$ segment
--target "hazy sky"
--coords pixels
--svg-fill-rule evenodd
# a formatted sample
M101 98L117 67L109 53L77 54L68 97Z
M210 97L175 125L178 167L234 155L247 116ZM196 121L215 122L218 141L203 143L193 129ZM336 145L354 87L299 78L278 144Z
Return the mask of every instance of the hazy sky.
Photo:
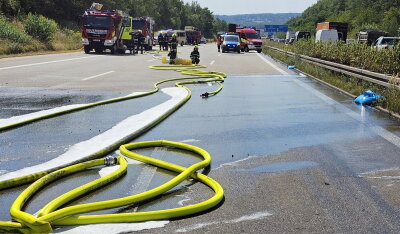
M196 0L202 7L206 7L211 10L215 14L223 14L227 15L240 14L267 13L300 13L317 2L319 0ZM192 2L192 0L182 0L185 2Z

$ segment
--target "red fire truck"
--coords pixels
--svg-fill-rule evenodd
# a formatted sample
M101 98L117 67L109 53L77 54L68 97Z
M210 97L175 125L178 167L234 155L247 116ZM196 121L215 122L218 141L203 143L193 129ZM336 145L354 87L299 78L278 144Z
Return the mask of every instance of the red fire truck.
M193 45L200 44L202 36L201 33L201 31L195 27L191 26L185 26L184 31L185 29L187 39L187 43Z
M144 49L147 50L151 50L154 42L154 29L155 21L150 17L145 16L143 17L136 17L132 19L132 30L134 31L141 30L145 38L144 45Z
M84 48L85 53L89 53L90 51L94 49L96 53L100 53L107 49L109 49L113 54L119 52L125 52L125 48L121 39L123 28L122 22L124 17L129 17L121 11L117 10L110 10L102 11L100 7L91 5L93 6L90 9L85 11L82 18L82 41Z
M263 43L260 36L255 29L251 28L237 28L236 31L239 35L241 42L242 53L243 51L247 52L251 50L255 50L259 53L263 52L262 51L262 43Z

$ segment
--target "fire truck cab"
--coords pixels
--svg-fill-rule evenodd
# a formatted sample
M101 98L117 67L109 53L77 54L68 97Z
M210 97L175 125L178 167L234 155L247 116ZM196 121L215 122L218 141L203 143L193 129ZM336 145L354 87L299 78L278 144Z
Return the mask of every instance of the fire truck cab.
M259 53L263 52L262 51L262 45L263 43L260 36L255 29L251 28L237 28L236 31L239 35L241 42L242 53L244 51L248 52L251 50L255 50Z
M154 42L154 29L155 21L150 17L145 16L143 17L138 17L132 18L132 31L134 32L140 30L141 30L145 38L144 45L144 49L147 50L151 50Z
M121 39L122 19L125 14L121 11L115 10L111 10L103 11L91 8L91 9L85 11L82 18L82 44L84 45L84 49L85 53L89 53L90 51L94 49L96 53L100 53L107 49L109 49L113 54L119 52L125 51Z

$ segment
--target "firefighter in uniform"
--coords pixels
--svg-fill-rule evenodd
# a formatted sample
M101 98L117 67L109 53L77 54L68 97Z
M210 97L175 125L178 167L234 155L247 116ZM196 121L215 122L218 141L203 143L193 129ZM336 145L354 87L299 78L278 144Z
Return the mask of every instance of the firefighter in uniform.
M200 54L198 49L198 45L195 45L193 50L190 55L191 61L192 59L192 64L197 64L195 65L199 64L200 60L199 57L200 59Z
M143 54L143 49L145 37L144 36L142 33L142 30L138 30L138 31L132 33L132 38L134 42L134 49L136 46L136 51L133 53L138 53L140 48L141 54Z
M177 50L177 47L178 43L176 34L174 34L176 33L172 34L172 37L170 41L170 46L171 50L175 50L173 49Z

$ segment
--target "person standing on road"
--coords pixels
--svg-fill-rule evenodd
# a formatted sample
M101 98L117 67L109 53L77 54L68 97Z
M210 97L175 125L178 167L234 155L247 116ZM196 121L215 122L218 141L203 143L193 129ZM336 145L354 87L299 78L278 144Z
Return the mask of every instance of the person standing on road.
M217 38L217 44L218 52L220 52L220 48L222 43L222 39L221 35L218 35Z
M163 50L164 44L164 38L162 34L163 33L159 33L158 38L158 42L160 47L160 51Z
M143 53L143 49L145 37L144 36L142 33L142 30L138 30L137 33L137 48L136 53L140 52L139 51L139 47L142 55Z
M172 39L171 37L170 44L171 50L177 50L177 47L178 43L176 34L174 34L176 33L172 34Z

